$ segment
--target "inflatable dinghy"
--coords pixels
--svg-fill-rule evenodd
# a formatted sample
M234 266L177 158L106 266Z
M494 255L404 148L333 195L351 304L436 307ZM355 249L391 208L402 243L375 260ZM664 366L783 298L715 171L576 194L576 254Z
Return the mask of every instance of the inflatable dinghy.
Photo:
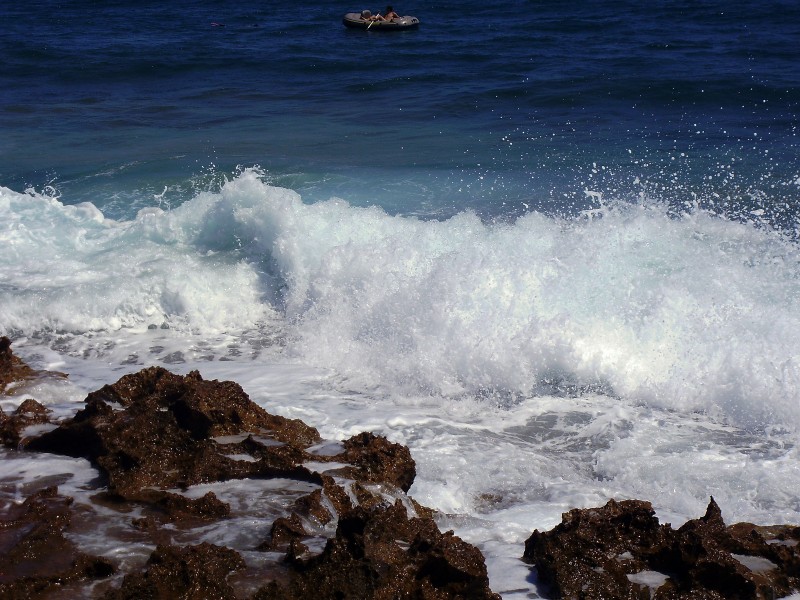
M417 28L420 22L418 18L411 16L406 16L395 18L390 21L373 21L361 16L365 14L369 15L369 11L364 11L361 13L347 13L343 18L343 24L347 27L375 31L381 31L404 30Z

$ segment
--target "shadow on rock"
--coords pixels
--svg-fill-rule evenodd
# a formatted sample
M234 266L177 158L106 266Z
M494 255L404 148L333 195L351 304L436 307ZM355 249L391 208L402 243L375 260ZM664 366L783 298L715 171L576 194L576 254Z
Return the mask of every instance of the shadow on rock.
M612 499L602 508L572 510L564 514L561 523L549 532L534 531L525 544L523 560L535 566L541 582L549 586L553 597L582 599L631 598L670 600L682 598L725 599L770 599L784 597L800 587L800 555L797 544L800 539L800 528L789 526L759 527L745 522L726 527L719 508L712 497L705 516L688 522L675 531L669 524L660 525L649 502L634 500L617 502Z

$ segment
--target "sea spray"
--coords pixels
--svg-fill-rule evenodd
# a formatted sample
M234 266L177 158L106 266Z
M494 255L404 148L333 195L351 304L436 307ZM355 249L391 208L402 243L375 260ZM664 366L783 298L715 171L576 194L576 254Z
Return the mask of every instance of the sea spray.
M2 318L4 330L92 331L167 325L203 335L272 328L286 330L286 355L396 392L453 396L494 394L530 395L545 381L596 387L654 407L709 412L740 426L800 425L798 343L800 336L800 252L781 234L699 210L676 216L663 204L606 202L601 208L573 218L554 218L531 212L510 223L486 223L469 211L442 221L388 215L379 208L357 208L340 199L308 205L294 192L265 184L258 170L247 170L214 193L205 192L171 211L144 209L133 221L109 221L91 206L69 207L52 198L3 190L4 206L7 280Z

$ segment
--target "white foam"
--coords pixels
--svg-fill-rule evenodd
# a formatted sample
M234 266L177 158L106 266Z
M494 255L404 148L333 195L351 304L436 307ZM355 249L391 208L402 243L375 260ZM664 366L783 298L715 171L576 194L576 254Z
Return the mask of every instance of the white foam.
M36 367L67 371L70 379L37 384L2 404L5 410L32 396L66 416L88 392L144 366L160 363L181 374L197 368L205 378L237 380L255 401L273 413L306 421L329 440L342 440L366 430L409 446L418 468L411 496L439 511L440 524L480 547L487 555L493 587L511 597L534 593L527 566L519 562L523 543L533 529L551 529L568 509L603 505L610 497L651 499L661 520L675 525L703 514L711 494L721 505L726 522L800 523L797 431L800 426L800 288L798 246L774 233L700 212L675 219L658 203L622 206L610 201L586 218L559 220L532 213L512 223L488 224L467 212L442 222L391 216L376 208L356 208L339 199L307 206L295 193L265 185L257 172L247 171L215 193L205 193L169 212L147 209L130 221L109 221L87 206L72 208L50 197L0 190L0 288L0 332L14 336L14 351ZM50 471L89 469L84 462L34 459L12 476L47 482ZM268 532L267 518L243 538L231 528L208 529L207 539L232 539L243 548ZM241 483L213 488L218 495L241 485L226 501L243 505L255 491ZM314 449L321 454L337 453L335 443ZM271 515L286 509L284 505L264 508Z
M800 258L797 247L776 234L702 213L673 219L661 205L605 205L584 220L558 221L532 212L510 225L487 225L468 212L442 222L390 216L377 208L356 208L339 199L307 206L293 191L267 186L252 169L226 184L218 194L203 193L172 211L146 210L130 222L110 222L88 206L72 207L45 196L0 190L5 255L0 324L3 331L105 331L163 325L209 336L261 329L279 333L292 357L357 378L362 386L379 383L393 392L454 395L496 390L526 395L542 379L565 378L581 383L601 382L627 398L668 409L715 412L739 425L800 425L800 409L794 400L800 393L800 281L796 275ZM186 361L181 351L171 361Z
M92 332L163 325L197 327L208 333L235 327L242 317L246 324L267 320L273 315L269 305L260 301L259 276L252 266L227 255L216 254L207 248L202 226L194 217L205 200L199 196L193 204L168 213L150 210L129 223L103 220L96 209L64 205L56 199L32 193L19 194L0 187L0 210L5 221L0 236L4 249L0 262L4 283L1 289L0 319L4 331Z
M649 588L651 598L654 597L656 590L661 586L669 579L669 575L656 571L643 571L636 573L627 575L628 580L635 584Z
M731 556L747 568L754 572L766 572L778 568L777 564L763 557L737 554L731 554Z

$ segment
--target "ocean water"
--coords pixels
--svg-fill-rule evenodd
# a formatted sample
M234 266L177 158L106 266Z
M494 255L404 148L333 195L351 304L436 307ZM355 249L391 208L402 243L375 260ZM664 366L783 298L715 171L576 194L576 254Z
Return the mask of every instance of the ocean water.
M563 511L631 497L651 500L661 520L676 525L702 514L712 494L729 522L800 523L800 45L800 6L789 2L480 1L394 4L399 13L417 16L423 25L409 32L351 31L340 24L343 13L381 6L234 2L41 1L0 7L0 334L11 336L15 352L35 367L69 373L69 380L44 380L0 401L5 411L30 396L69 416L89 391L153 364L239 382L254 400L272 412L302 419L336 440L367 429L409 446L419 469L411 495L440 512L439 524L478 546L487 558L492 588L507 598L538 598L536 580L519 560L530 531L554 527ZM0 480L21 482L58 479L76 494L93 471L79 460L2 455ZM235 535L223 528L207 541Z

